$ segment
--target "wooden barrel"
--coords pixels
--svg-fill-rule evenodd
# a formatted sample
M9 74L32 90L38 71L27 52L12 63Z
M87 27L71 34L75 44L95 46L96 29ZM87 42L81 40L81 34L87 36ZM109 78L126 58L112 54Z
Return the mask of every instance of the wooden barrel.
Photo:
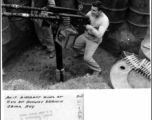
M140 38L144 38L148 29L150 23L149 19L150 21L149 14L149 0L131 0L129 3L128 18L127 17L128 23L128 25L130 30L134 35L135 37Z
M132 70L124 60L121 60L117 62L112 66L110 73L110 77L111 83L113 87L113 88L118 89L124 89L129 88L127 89L138 88L150 88L151 83L150 81L152 80L150 80L134 71L135 70Z
M109 27L108 29L113 31L114 29L114 31L118 29L124 22L126 18L127 11L128 5L128 0L122 0L124 1L120 0L102 0L103 6L103 12L108 16L110 23Z
M10 23L8 17L6 17L2 16L2 44L4 44L8 43L11 39L11 34ZM7 10L4 8L2 8L2 12L5 12Z
M75 9L77 8L76 4L77 6L76 1L77 0L62 0L60 1L61 7L63 7Z
M22 31L26 31L30 29L31 21L29 18L25 18L15 17L11 17L9 18L12 23L20 30ZM30 0L4 0L4 3L7 4L15 4L23 6L31 6L31 4ZM30 13L30 10L24 10L26 9L22 10L24 9L18 9L6 8L7 13L8 12L21 13Z

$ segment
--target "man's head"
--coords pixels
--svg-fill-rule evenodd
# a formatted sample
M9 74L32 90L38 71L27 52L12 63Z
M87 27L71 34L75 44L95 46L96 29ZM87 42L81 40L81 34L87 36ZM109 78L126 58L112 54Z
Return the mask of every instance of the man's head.
M103 7L102 2L98 1L94 1L96 2L92 3L91 10L92 15L99 16L102 12L102 5Z

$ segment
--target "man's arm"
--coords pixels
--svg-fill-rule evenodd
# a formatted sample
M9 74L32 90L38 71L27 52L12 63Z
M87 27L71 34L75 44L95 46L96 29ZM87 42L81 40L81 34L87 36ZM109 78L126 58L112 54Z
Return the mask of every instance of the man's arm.
M54 6L55 6L55 1L53 0L48 0L48 6L51 6L49 7Z
M89 17L91 13L91 11L89 11L85 16Z
M99 38L101 38L103 36L109 25L109 21L110 20L106 19L102 22L102 25L100 25L98 30L91 25L87 25L86 28L88 31L89 31L95 36Z
M104 21L103 25L99 26L99 29L98 30L93 27L94 26L88 25L86 27L87 29L91 31L91 33L97 37L97 38L101 38L103 36L109 25L109 21L107 20L105 21Z
M101 38L103 36L109 25L109 22L105 22L104 25L101 25L98 30L94 28L93 29L92 31L93 35L94 35L99 38Z
M55 6L55 1L53 0L48 0L48 2L47 6L46 6L42 8L51 7ZM42 11L41 14L41 15L46 16L48 16L48 13L53 13L51 12Z

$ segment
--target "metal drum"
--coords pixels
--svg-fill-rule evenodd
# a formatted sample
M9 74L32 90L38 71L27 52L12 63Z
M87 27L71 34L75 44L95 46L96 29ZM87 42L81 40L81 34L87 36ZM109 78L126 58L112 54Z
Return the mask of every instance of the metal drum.
M139 74L128 65L125 60L121 60L117 62L112 66L110 73L110 76L112 87L116 89L120 89L131 88L129 89L136 88L150 88L151 86L150 87L151 83L151 80L147 78L140 74Z
M120 0L101 0L103 4L103 12L108 16L110 23L109 27L107 28L111 31L114 31L118 29L124 22L126 18L127 11L128 5L128 0L122 0L124 1Z
M141 45L139 51L139 58L144 59L145 58L149 60L151 60L150 53L151 52L150 47L150 38L145 38L141 43Z
M76 0L62 0L60 1L61 7L63 7L75 9L77 8L76 4Z
M2 16L2 44L4 44L8 43L11 39L11 33L10 22L8 18L9 17L6 17ZM2 8L2 12L5 12L7 10L4 8Z
M2 17L2 44L4 44L8 43L11 39L11 30L9 21L7 17Z
M148 29L150 22L150 15L149 10L150 12L149 8L150 4L149 5L150 1L149 3L150 0L131 0L129 3L128 18L128 25L130 30L134 35L135 37L140 38L145 38L146 33Z

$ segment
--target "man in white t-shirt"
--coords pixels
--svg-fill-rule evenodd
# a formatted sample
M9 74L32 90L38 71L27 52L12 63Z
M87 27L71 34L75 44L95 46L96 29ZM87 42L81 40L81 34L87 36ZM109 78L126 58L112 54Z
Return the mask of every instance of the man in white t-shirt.
M109 20L107 16L102 12L102 3L100 1L96 1L92 4L91 9L86 15L87 16L90 18L90 24L86 25L86 31L76 39L75 43L73 47L76 52L76 55L73 57L78 57L84 55L84 60L90 68L94 71L93 74L94 75L98 76L101 71L101 69L100 67L93 58L93 56L100 43L102 42L102 38L109 25Z

